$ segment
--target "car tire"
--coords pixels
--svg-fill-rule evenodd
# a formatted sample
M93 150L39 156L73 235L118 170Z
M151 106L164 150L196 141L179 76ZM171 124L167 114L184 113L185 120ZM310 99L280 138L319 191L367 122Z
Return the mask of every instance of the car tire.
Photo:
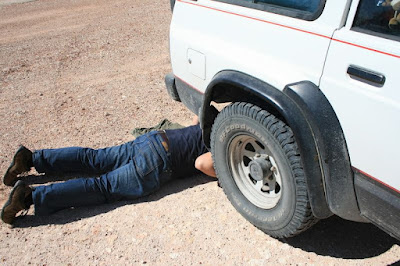
M313 215L310 206L304 173L298 148L291 129L282 121L268 112L250 103L238 102L225 107L218 115L212 127L211 140L211 147L215 169L221 185L228 198L235 208L250 222L271 236L279 238L293 236L304 231L314 224L317 220Z

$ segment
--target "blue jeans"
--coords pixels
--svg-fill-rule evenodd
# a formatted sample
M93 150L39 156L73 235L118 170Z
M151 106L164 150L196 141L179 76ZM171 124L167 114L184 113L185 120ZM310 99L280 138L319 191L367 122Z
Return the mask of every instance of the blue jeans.
M72 147L68 148L36 150L33 154L33 163L35 168L39 173L54 174L73 174L77 176L99 176L95 177L73 179L65 182L35 187L32 193L36 215L46 215L65 208L102 204L126 199L130 200L147 195L159 189L160 185L171 178L170 161L170 156L163 146L161 136L156 132L150 132L122 145L96 150L88 148Z

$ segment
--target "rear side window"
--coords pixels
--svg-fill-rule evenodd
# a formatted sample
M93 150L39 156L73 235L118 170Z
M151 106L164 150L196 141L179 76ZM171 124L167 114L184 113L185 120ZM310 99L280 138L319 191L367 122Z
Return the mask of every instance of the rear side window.
M390 39L400 40L400 0L391 0L393 1L385 0L361 0L359 4L355 19L353 25L353 30Z
M217 1L224 2L228 3L261 10L279 14L302 19L307 20L314 20L319 17L322 12L323 8L325 4L325 0L214 0Z
M258 0L260 1L255 1L255 3L259 3L270 4L282 7L289 8L296 10L309 12L313 13L313 12L317 11L319 4L320 0L298 0L300 1L292 0Z

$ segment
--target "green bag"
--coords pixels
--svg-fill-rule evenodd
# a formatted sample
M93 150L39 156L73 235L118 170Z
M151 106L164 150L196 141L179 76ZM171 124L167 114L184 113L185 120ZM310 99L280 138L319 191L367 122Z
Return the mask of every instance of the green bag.
M132 130L132 134L135 138L151 131L163 130L170 129L179 129L185 127L177 123L174 123L170 121L167 119L163 119L163 120L153 127L145 128L136 128Z

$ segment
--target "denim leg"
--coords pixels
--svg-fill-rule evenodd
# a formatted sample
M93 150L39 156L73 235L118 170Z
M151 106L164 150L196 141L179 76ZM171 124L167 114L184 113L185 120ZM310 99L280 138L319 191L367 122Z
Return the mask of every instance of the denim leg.
M135 151L134 146L140 143L148 141L146 134L133 141L117 146L99 149L95 149L78 147L72 147L56 149L48 149L38 150L33 153L33 163L35 168L39 173L54 174L98 175L103 174L118 168L128 163L135 155Z
M73 207L104 204L120 200L132 200L148 194L157 190L160 186L156 171L143 178L137 175L134 164L135 163L131 162L113 171L103 175L98 178L82 178L70 180L62 183L57 183L45 186L40 186L35 188L32 194L35 208L35 214L40 215L47 215L62 209Z
M96 205L126 199L130 200L147 195L159 189L161 183L169 178L168 175L170 173L165 152L160 154L160 150L161 145L158 137L155 135L138 142L133 147L135 155L128 163L114 170L102 175L98 178L82 178L70 180L62 183L58 183L46 186L39 186L34 189L33 194L33 200L35 207L35 213L39 215L47 215L59 210L72 207L76 207L88 205Z

